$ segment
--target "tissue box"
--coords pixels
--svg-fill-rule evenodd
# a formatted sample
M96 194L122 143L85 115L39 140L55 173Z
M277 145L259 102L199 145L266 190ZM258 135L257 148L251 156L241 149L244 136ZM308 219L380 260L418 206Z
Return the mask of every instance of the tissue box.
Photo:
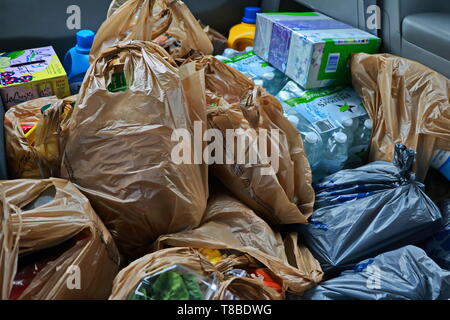
M0 98L5 109L23 102L41 97L56 95L59 98L64 98L70 95L69 85L66 73L53 48L51 46L25 50L21 50L8 53L0 53Z
M324 87L332 85L344 85L350 83L349 59L351 54L360 52L371 53L377 53L381 44L381 39L367 32L357 29L319 13L313 12L305 12L301 13L265 13L257 15L257 26L254 47L255 53L291 78L304 88L309 89Z

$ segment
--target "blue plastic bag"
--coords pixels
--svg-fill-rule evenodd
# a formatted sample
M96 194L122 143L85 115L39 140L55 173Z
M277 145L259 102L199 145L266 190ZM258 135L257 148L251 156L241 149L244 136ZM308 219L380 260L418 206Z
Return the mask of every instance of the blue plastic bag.
M413 246L408 246L382 254L372 259L366 260L355 266L353 270L344 271L339 277L326 281L306 292L302 297L294 296L288 298L293 299L318 300L412 300L439 300L450 299L450 271L442 269L420 248Z
M375 256L383 252L411 244L415 244L426 239L437 231L441 223L442 218L439 209L423 191L423 185L415 181L411 169L414 162L415 152L402 145L396 145L395 152L394 164L382 161L373 162L357 169L343 170L325 178L316 187L316 201L315 210L309 221L309 225L296 226L298 231L312 253L321 264L324 271L330 276L334 275L343 270L351 268L361 260Z
M443 202L441 210L443 218L443 222L440 230L423 244L422 247L428 255L431 258L441 267L447 270L450 270L450 200L448 200Z

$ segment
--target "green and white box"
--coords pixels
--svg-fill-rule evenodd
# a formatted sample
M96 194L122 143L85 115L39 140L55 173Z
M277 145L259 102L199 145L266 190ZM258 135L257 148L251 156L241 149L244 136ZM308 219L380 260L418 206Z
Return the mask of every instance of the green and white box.
M369 53L377 53L381 44L381 39L369 33L353 27L316 12L303 12L301 13L265 13L257 15L257 26L254 47L255 53L291 78L304 88L309 89L319 88L334 85L344 85L349 84L351 79L349 65L350 54L362 52Z

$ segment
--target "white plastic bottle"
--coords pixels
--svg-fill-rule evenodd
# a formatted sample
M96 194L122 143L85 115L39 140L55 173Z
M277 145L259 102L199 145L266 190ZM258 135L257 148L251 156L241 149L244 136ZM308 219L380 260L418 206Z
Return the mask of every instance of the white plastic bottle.
M328 140L324 149L323 156L322 164L321 165L323 170L328 174L332 174L337 172L343 169L348 159L348 139L346 134L342 132L334 132Z

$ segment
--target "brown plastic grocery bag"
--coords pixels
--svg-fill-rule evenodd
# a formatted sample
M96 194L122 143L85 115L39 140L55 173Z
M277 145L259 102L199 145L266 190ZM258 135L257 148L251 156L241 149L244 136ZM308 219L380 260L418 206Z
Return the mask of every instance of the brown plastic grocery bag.
M96 57L104 50L114 45L119 41L132 40L155 41L160 36L166 35L174 38L180 42L180 47L170 53L175 58L181 58L189 54L191 50L199 51L204 54L211 54L214 50L211 42L201 26L184 3L179 0L130 0L126 2L120 1L116 4L113 2L110 10L111 16L102 24L97 33L90 54L90 61L93 62Z
M221 55L227 47L227 38L219 32L209 26L205 26L201 25L204 27L204 30L207 34L213 45L214 51L213 50L213 55Z
M431 157L435 149L450 150L450 80L438 73L414 61L388 54L369 55L364 53L354 55L351 61L352 78L354 87L361 97L368 112L373 121L373 132L370 155L370 161L379 160L391 161L393 157L393 145L400 143L417 151L416 171L418 180L423 181L426 175Z
M37 161L40 172L42 178L56 177L60 177L62 154L67 137L63 132L63 128L70 119L74 105L74 103L69 100L60 100L49 107L42 115L36 126L35 139L31 149L34 154Z
M266 266L276 277L280 279L284 289L299 293L303 292L322 280L323 274L320 265L305 246L300 248L296 243L286 248L281 235L271 229L269 225L260 218L249 208L235 199L225 194L214 195L210 200L201 226L196 229L175 234L161 236L155 244L155 249L161 249L168 246L177 247L190 247L198 249L204 248L213 249L227 249L239 251L252 258L245 258L239 257L235 259L220 261L216 267L223 272L231 267L246 265L241 261L250 261L254 259ZM288 256L295 256L295 265L289 263ZM229 268L224 268L225 264Z
M60 179L51 178L46 180L12 180L0 182L1 201L0 240L0 273L1 299L23 299L44 300L67 299L105 299L109 295L113 280L118 271L119 256L111 236L93 210L88 201L70 182Z
M147 253L149 245L160 235L197 227L202 219L207 199L207 169L206 165L184 164L179 165L172 161L171 152L178 142L171 140L175 130L181 129L189 133L193 131L190 116L206 117L200 108L193 110L189 109L194 98L185 98L182 84L193 84L189 75L185 74L180 81L178 69L169 64L170 57L155 44L150 42L132 41L122 43L101 54L91 67L81 88L79 100L66 130L68 137L63 160L62 176L71 180L89 199L93 207L111 232L123 254L134 257ZM128 89L114 93L107 90L110 80L110 73L118 56L123 61ZM198 100L205 93L197 88Z
M269 223L277 224L306 223L307 219L312 214L314 199L314 193L311 183L311 171L305 153L300 133L283 115L281 104L263 89L255 86L253 82L236 70L211 57L207 57L198 62L198 68L204 68L208 107L208 128L220 130L225 138L228 129L242 130L250 130L252 142L256 145L259 138L266 143L268 151L272 144L278 147L279 156L273 159L278 163L278 172L269 174L262 172L269 167L261 162L253 164L249 161L239 164L238 152L234 153L233 164L216 164L212 166L213 172L230 191ZM228 142L224 146L224 155L231 151ZM250 158L250 147L246 151L246 159ZM278 132L278 138L272 135L272 131ZM258 157L262 154L261 149L257 149ZM267 139L261 133L265 129Z
M44 97L19 104L10 108L5 114L5 129L6 151L8 166L9 179L28 178L40 178L40 173L37 162L22 128L21 124L28 124L37 123L41 118L41 109L44 105L56 103L59 99L56 97Z
M227 277L222 274L204 257L197 251L191 248L183 247L165 249L149 254L133 262L125 268L121 270L115 279L112 292L109 300L123 300L130 299L130 295L135 291L138 285L143 279L156 274L168 268L175 266L180 266L185 267L201 276L211 277L217 280L219 284L216 294L212 297L213 299L228 300L237 298L243 300L277 300L282 297L272 289L264 286L254 279L244 279L233 277Z
M76 100L76 95L59 101L56 97L46 97L28 101L12 107L5 113L5 126L6 148L10 179L27 178L46 178L52 176L49 171L53 168L59 168L60 162L56 161L52 163L42 163L42 157L47 158L53 158L57 156L53 153L59 150L49 145L54 145L59 133L59 124L67 117L50 117L42 115L41 108L47 105L51 105L46 112L54 114L62 110L65 105L72 103ZM30 142L25 136L22 125L26 125L30 126L34 123L39 123L35 136L38 141L40 151L36 151L35 144ZM50 140L50 135L54 136ZM56 173L60 169L55 169Z

